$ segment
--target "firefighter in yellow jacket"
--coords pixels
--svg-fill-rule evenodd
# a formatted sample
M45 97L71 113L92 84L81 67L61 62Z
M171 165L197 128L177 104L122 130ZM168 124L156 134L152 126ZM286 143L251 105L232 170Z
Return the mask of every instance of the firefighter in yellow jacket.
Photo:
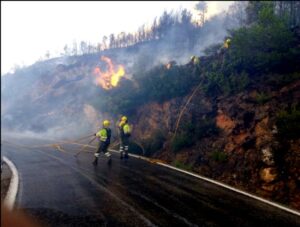
M123 158L128 159L129 140L129 138L131 135L131 128L128 123L128 120L126 116L123 116L118 126L119 130L120 142L120 150L119 148L120 154L120 158L123 159Z
M98 161L98 158L101 152L105 153L103 154L108 158L108 162L110 165L111 161L111 155L109 151L107 150L110 144L111 134L111 129L109 128L110 124L111 123L107 120L104 120L102 129L95 134L95 135L99 140L99 141L96 153L94 154L95 156L95 158L93 162L94 165L97 165Z
M228 49L230 47L231 43L231 39L227 38L224 42L223 47L224 49Z

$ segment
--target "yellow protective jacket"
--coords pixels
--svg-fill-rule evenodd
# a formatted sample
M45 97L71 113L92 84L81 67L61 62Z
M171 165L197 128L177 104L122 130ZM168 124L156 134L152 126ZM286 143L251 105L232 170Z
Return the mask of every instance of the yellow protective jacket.
M230 39L226 39L226 41L224 43L223 47L227 49L229 48L231 41Z
M108 143L110 143L111 131L109 128L102 128L101 130L96 133L96 138L97 136L100 140L100 141Z
M120 135L122 138L125 137L129 137L131 134L131 128L128 123L127 123L123 121L121 121L119 125Z

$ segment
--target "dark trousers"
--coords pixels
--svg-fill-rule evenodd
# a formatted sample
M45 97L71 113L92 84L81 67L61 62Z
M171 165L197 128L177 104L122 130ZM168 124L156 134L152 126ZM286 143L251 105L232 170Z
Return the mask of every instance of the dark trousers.
M95 154L96 159L98 156L99 158L100 152L106 153L109 146L109 143L107 143L100 141L98 145L97 150Z
M121 156L122 157L125 151L125 156L128 156L129 142L129 138L124 136L125 137L121 137L120 145L120 149L119 149Z

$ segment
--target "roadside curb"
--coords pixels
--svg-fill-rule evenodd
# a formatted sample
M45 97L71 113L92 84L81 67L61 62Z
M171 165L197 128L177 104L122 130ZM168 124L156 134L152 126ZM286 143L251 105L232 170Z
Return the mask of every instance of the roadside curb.
M10 169L12 173L11 182L10 180L9 188L3 202L6 207L10 210L14 209L14 205L17 193L18 192L19 178L18 172L14 164L8 158L4 156L3 159L3 161L7 164Z
M164 163L164 162L157 159L150 159L152 158L145 157L138 155L133 154L129 154L129 156L135 157L135 158L144 160L154 164L162 166L176 171L181 172L186 174L203 180L217 185L230 190L246 196L260 201L265 203L283 210L298 216L300 216L300 212L282 205L263 198L249 193L235 188L223 183L207 178L195 173L180 169L171 165ZM111 151L118 153L120 152L113 150L112 150Z

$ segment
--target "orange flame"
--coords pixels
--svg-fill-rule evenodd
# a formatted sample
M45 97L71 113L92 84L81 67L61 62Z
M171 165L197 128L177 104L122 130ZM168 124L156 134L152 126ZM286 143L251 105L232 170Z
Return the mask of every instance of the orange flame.
M117 86L120 79L122 77L125 75L125 71L123 66L122 65L118 65L118 70L115 72L114 66L111 59L107 57L103 56L102 55L101 60L106 62L108 66L108 71L102 72L100 68L98 67L97 66L94 70L94 75L96 75L96 80L97 84L101 86L102 88L107 89L107 90Z

